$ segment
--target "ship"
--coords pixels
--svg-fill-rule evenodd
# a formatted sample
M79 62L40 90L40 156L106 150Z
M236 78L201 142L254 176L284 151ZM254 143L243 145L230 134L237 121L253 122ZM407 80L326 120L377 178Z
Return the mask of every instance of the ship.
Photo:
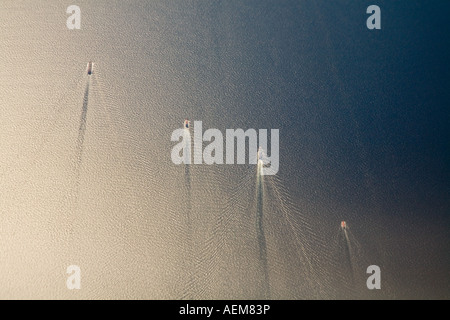
M264 151L262 147L260 146L257 152L257 155L258 161L260 160L262 161L264 157Z
M88 64L87 69L87 74L90 75L92 74L93 70L93 63L91 60Z

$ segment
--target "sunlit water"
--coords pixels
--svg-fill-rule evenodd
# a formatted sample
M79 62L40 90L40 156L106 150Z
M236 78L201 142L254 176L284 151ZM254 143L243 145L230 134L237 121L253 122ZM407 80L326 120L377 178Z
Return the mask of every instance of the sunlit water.
M378 0L383 13L383 30L370 32L365 26L366 8L344 1L143 1L130 4L119 1L89 1L78 3L82 11L82 30L67 30L65 6L57 1L4 1L0 3L0 219L0 298L50 298L217 299L450 298L450 285L448 101L448 33L443 2L405 1L395 4ZM174 165L171 160L171 133L182 126L184 119L203 121L203 129L280 129L280 170L276 176L261 176L258 165ZM66 289L66 269L70 265L81 266L81 290ZM367 266L378 265L381 270L381 290L367 290ZM87 76L87 61L95 61L94 74ZM347 221L348 229L340 229L341 220Z

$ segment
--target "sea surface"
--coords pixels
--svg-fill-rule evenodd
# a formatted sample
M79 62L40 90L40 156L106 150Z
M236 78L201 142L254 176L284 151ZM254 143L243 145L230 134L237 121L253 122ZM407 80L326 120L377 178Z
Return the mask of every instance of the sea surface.
M0 299L450 299L450 72L449 1L248 0L76 1L0 0ZM173 164L171 132L182 127L185 118L191 120L191 135L198 128L193 121L202 121L203 131L213 127L225 135L226 129L269 129L279 129L279 173L261 176L259 164ZM73 3L81 8L81 30L68 30L66 8ZM381 30L368 30L366 8L375 3L381 8ZM68 266L80 266L81 289L68 290ZM368 266L379 266L381 289L368 290ZM94 61L93 75L87 76L87 62Z

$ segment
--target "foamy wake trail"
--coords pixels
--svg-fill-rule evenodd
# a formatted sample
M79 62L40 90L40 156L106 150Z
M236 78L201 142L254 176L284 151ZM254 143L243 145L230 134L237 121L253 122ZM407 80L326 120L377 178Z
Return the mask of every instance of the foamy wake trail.
M331 265L334 272L334 278L335 282L332 286L340 288L339 292L336 292L338 298L358 297L358 286L365 284L364 276L363 273L368 265L365 265L363 250L348 225L345 229L339 228L332 242L333 243L332 247L335 255L333 263Z
M193 275L195 272L194 264L193 241L192 212L192 207L191 164L184 164L184 171L185 175L184 177L186 197L183 205L185 214L184 219L184 223L186 227L186 235L184 255L184 263L183 263L185 276L187 280L182 295L182 299L189 300L193 298L193 294L196 290L195 288L197 284ZM190 150L191 142L189 139L190 136L189 129L185 128L184 136L185 146L186 150ZM185 162L187 162L190 152L188 151L185 155Z
M35 144L34 143L35 148L31 154L27 159L28 164L27 167L31 168L35 168L36 164L47 150L46 149L50 146L49 142L55 134L55 128L61 126L61 121L63 119L63 111L68 108L72 107L70 104L71 100L81 91L82 85L86 80L82 73L74 79L74 80L71 84L67 85L67 89L63 92L56 95L49 107L50 110L44 118L40 127L41 133L36 135L38 138ZM15 170L14 166L10 166L1 172L0 181L4 181L6 179L1 179L9 174L13 170Z
M99 109L103 111L104 115L104 119L103 124L110 130L109 134L110 134L109 138L113 140L114 144L117 148L114 149L117 151L121 149L118 146L118 141L119 135L117 129L116 117L113 115L114 109L113 111L114 104L112 101L113 99L111 95L108 91L102 77L101 65L96 66L96 72L92 74L92 82L93 86L92 90L94 94L100 98L100 104Z
M327 242L319 238L311 224L308 216L304 215L293 199L281 180L278 176L265 176L267 183L267 197L270 201L272 210L270 219L272 227L276 224L278 229L285 234L277 236L283 247L289 248L294 244L296 248L298 262L300 263L301 269L301 276L307 286L303 289L305 296L319 298L327 285L327 272L321 263L325 258L328 262L331 258L327 252ZM298 275L288 275L288 277L293 276L292 281L298 281ZM279 263L276 259L273 263Z
M257 206L256 215L256 228L260 254L260 261L262 269L264 280L264 291L265 291L263 295L265 299L270 299L270 280L268 267L266 238L264 230L264 190L264 176L262 175L263 165L262 161L258 161L257 168L257 181L256 208Z
M326 240L320 239L308 219L297 206L279 178L275 176L261 176L261 167L257 166L255 176L255 166L250 166L230 190L226 190L221 211L208 236L200 248L199 254L195 258L194 276L189 280L196 283L188 286L194 290L196 298L204 296L208 289L216 283L220 283L224 266L220 262L221 257L229 251L236 236L234 233L236 229L242 228L242 223L249 220L242 220L242 217L251 214L256 231L247 233L256 235L256 249L260 252L254 257L260 257L258 261L262 285L259 298L272 298L272 289L270 285L270 274L284 268L283 263L283 257L280 261L276 258L285 256L284 248L296 247L297 263L301 268L300 273L291 273L284 275L289 277L288 282L297 283L300 276L303 280L302 290L306 296L320 297L321 289L327 286L327 281L320 281L329 276L319 262L321 258L332 260L326 249L329 244ZM266 231L277 239L284 244L280 247L274 243L268 243ZM256 201L249 201L252 197Z
M89 83L87 83L84 95L83 101L82 112L80 117L80 121L77 140L77 164L81 166L84 140L86 129L87 113L88 109L89 91Z
M361 245L352 232L348 227L344 231L345 240L348 249L349 261L351 267L353 282L361 282L361 274L365 269L368 265L364 267L364 254Z
M80 117L79 127L78 132L76 150L75 173L74 200L75 208L77 207L79 194L80 184L80 180L82 163L84 144L85 135L86 131L86 127L88 107L89 97L89 88L90 84L88 80L85 90L83 98L82 111Z
M240 217L248 211L248 199L252 196L250 192L253 188L249 188L255 183L255 175L253 170L247 170L246 172L226 194L221 204L221 208L217 218L210 231L201 244L199 244L199 249L197 254L194 258L191 282L194 282L189 286L195 290L193 293L196 298L208 297L208 293L216 284L221 282L225 266L222 261L224 254L229 251L230 242L235 241L235 236L233 230L239 222ZM216 183L224 183L221 181L227 177L218 175Z
M344 240L344 244L347 256L347 258L350 270L350 274L352 282L353 285L354 283L354 271L352 253L352 249L350 241L347 233L347 229L345 229L343 230Z

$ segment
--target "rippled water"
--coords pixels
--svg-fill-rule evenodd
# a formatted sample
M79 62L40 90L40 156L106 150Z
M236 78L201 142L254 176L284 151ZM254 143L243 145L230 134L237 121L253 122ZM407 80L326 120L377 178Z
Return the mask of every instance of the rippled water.
M0 298L112 299L220 299L450 298L449 184L448 75L449 42L445 16L449 5L436 1L377 1L382 10L382 31L369 31L365 26L366 8L348 1L137 1L130 4L119 1L88 1L81 3L82 30L67 30L65 6L55 1L1 1L0 6L0 191ZM258 176L256 165L174 165L171 160L171 132L181 127L184 119L203 121L203 129L280 129L280 170L276 176ZM66 269L70 265L81 266L81 290L66 289ZM381 270L381 290L367 290L367 266L378 265ZM87 61L95 62L93 76L86 75ZM342 219L349 225L345 231L339 227Z

